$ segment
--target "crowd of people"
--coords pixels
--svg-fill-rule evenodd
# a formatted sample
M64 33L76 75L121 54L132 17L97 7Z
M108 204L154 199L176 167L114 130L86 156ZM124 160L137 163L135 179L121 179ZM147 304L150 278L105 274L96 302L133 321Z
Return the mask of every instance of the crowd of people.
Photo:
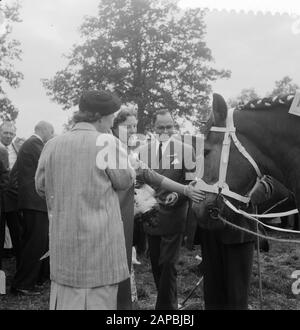
M105 91L86 91L81 96L78 109L73 118L74 125L68 132L54 137L54 128L50 123L42 121L37 124L31 137L19 144L15 141L16 129L13 123L4 121L0 128L1 227L0 234L0 269L3 256L6 224L9 230L16 263L16 272L11 285L11 293L25 295L39 295L41 287L47 280L51 279L50 310L83 309L132 309L132 258L132 249L142 231L146 236L148 250L154 282L157 290L155 310L178 310L177 283L177 273L176 268L184 238L191 202L198 203L205 199L205 194L190 183L195 175L195 148L174 137L175 122L170 111L162 110L155 113L152 130L156 135L154 139L138 145L130 143L131 139L137 132L137 115L131 107L122 109L120 100L114 95ZM247 309L254 244L254 238L248 238L227 228L223 231L202 230L201 238L204 267L204 291L206 308L216 309ZM142 224L142 230L138 230L138 225L134 220L134 188L140 183L152 186L159 207Z
M46 122L40 122L35 126L33 135L25 141L19 139L14 140L16 133L16 126L11 122L4 121L0 128L1 144L1 227L0 265L2 268L2 259L4 255L4 249L5 235L9 235L11 239L13 254L16 260L16 271L11 288L11 292L15 294L32 295L39 294L39 288L49 277L49 260L40 261L41 255L48 251L48 231L49 225L46 202L36 193L34 178L40 155L45 143L53 137L54 131L53 126ZM7 225L8 231L4 231Z
M204 194L189 185L185 178L186 167L182 158L182 169L152 171L149 166L140 166L141 162L130 156L133 150L128 145L129 138L137 131L137 117L132 109L120 110L120 100L111 93L102 91L89 91L80 96L79 110L73 117L74 125L70 131L54 138L54 127L49 123L42 121L35 126L34 134L25 141L16 140L16 128L13 122L3 122L0 128L1 138L0 152L1 180L1 215L0 268L11 237L12 253L16 261L16 271L10 287L10 294L34 296L41 294L41 288L46 281L51 278L50 309L132 309L132 253L134 230L134 186L137 181L147 183L155 188L157 196L164 207L160 208L155 226L147 224L146 230L153 273L158 292L156 308L177 309L176 263L179 256L179 249L182 243L185 214L189 204L189 198L197 202L204 198ZM102 137L109 138L109 153L114 152L119 156L118 161L128 164L123 168L117 166L101 167L96 160L101 148L100 141ZM165 110L156 115L154 124L158 134L165 132L170 138L173 133L174 122L170 113ZM167 140L156 144L158 169L166 150ZM122 131L126 126L126 137L122 139ZM171 142L181 146L179 140ZM192 147L181 145L185 148Z

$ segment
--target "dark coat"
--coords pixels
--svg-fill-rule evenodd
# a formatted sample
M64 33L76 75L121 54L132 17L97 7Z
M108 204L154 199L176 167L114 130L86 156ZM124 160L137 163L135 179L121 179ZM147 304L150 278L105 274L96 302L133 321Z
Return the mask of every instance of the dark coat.
M35 174L37 169L39 158L44 146L43 142L40 139L33 135L28 139L24 142L19 151L17 159L11 175L12 177L17 179L18 203L18 209L20 210L27 209L47 212L47 208L46 203L37 193L35 187Z
M9 179L7 187L3 195L3 206L4 212L13 212L18 210L18 197L17 180L16 161L15 163L11 170L10 171L9 175ZM21 146L14 142L12 142L12 146L14 149L17 155L19 151L20 147Z
M186 175L191 174L195 169L193 162L195 161L195 155L192 147L176 139L171 139L169 146L161 157L169 163L170 168L163 168L162 163L158 164L158 161L154 142L141 147L139 150L141 160L145 162L149 167L153 169L158 173L179 183L186 184L188 181ZM157 187L155 190L157 199L161 201L157 218L156 226L152 226L145 221L144 228L147 234L154 235L172 235L185 232L185 230L187 213L189 204L188 198L182 195L180 195L174 206L167 206L163 205L169 192L161 187ZM157 163L157 169L152 167Z
M3 204L3 197L7 188L9 180L9 166L8 153L6 149L4 147L0 146L0 186L1 204L0 202L1 211L4 211L2 210Z

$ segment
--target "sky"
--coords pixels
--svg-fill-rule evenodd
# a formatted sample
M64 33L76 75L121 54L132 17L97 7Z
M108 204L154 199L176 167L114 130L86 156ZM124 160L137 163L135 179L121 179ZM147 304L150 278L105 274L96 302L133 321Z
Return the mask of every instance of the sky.
M253 87L262 96L273 89L275 82L288 75L300 86L300 9L295 7L293 0L277 1L272 2L274 12L282 10L285 5L287 14L258 14L225 10L212 10L223 6L216 0L208 2L203 0L185 0L181 2L182 8L202 6L210 6L205 18L207 32L206 37L207 46L211 49L214 60L212 66L218 69L226 69L231 71L231 78L213 83L213 91L222 95L227 99L237 96L243 88ZM50 101L41 82L41 78L50 78L67 63L63 55L69 52L73 44L79 41L78 29L85 15L94 15L97 11L98 0L20 0L22 7L20 13L22 22L14 25L13 37L20 41L23 52L22 62L16 63L16 68L24 74L24 79L18 89L14 90L7 89L8 95L19 110L19 115L16 122L18 136L27 138L31 134L36 123L42 119L53 123L57 134L62 133L63 125L72 114L72 111L63 111L61 106ZM236 2L232 0L225 2L231 5L230 9L246 10L251 9L250 1ZM267 9L271 2L260 0L261 9ZM253 10L259 6L257 1L252 0ZM2 0L2 3L10 3L14 0Z

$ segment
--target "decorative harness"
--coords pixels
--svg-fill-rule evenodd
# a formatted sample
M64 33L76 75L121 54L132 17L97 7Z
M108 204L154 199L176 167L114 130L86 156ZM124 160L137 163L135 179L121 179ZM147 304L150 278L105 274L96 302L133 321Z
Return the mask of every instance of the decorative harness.
M236 136L236 130L233 118L234 109L229 109L226 121L226 127L217 127L215 126L211 127L210 131L224 133L224 137L221 154L219 172L219 181L212 185L208 184L202 179L197 180L197 186L203 191L216 194L223 197L224 202L231 210L259 223L264 226L278 231L293 233L300 233L299 231L282 229L276 228L278 227L269 226L257 220L257 218L272 218L286 216L298 213L297 209L286 212L266 214L250 214L242 210L238 209L223 196L229 197L245 204L248 205L251 200L251 196L258 184L263 183L262 179L263 176L256 162L243 146ZM243 196L230 190L226 180L230 151L231 142L232 140L240 153L247 159L254 169L257 175L257 180L253 187L247 195ZM300 241L296 242L300 244Z
M224 204L232 210L232 211L256 222L256 233L250 230L234 224L222 217L218 210L216 217L217 218L229 226L256 236L257 238L257 246L258 268L259 278L260 300L260 305L262 310L262 284L260 260L260 242L259 238L264 238L283 243L291 243L300 244L300 240L282 239L260 234L258 227L260 224L274 230L300 234L300 231L281 229L271 226L266 225L257 219L260 217L270 217L271 214L267 215L249 214L246 212L238 209L227 200L224 196L226 196L248 205L251 199L251 194L256 188L257 184L264 181L262 180L262 174L256 162L239 141L236 135L236 130L233 118L234 109L229 109L228 112L226 122L226 127L217 127L215 126L211 127L210 131L224 133L224 137L221 154L219 170L219 181L211 186L202 180L198 180L198 187L204 191L217 194L223 198ZM231 142L232 140L240 153L247 159L254 169L257 175L257 180L250 192L249 192L246 197L231 191L226 181L227 172L229 160ZM284 213L293 214L298 213L298 210L294 210ZM283 216L279 213L275 214L272 214L272 217L277 216Z

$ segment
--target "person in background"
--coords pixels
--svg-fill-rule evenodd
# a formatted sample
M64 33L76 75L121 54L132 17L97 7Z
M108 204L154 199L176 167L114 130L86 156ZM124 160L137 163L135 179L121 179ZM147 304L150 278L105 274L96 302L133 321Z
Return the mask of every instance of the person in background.
M149 168L145 168L142 163L137 162L137 166L133 165L136 169L137 180L152 186L157 187L166 191L171 192L170 196L173 197L172 192L178 193L182 195L184 194L196 202L203 200L204 196L201 191L197 191L190 186L185 186L159 174ZM134 184L128 190L119 192L119 198L124 229L128 266L131 270L132 260L132 255L134 220ZM127 149L128 153L132 156L132 152L136 149L135 143L130 143L137 131L137 121L135 109L130 108L124 108L119 112L114 121L113 130L114 134L118 137ZM121 282L119 286L118 297L118 309L132 309L132 300L130 278L125 281Z
M18 267L20 256L21 231L20 226L20 218L19 213L17 209L17 197L15 192L9 184L6 190L3 194L3 207L2 211L4 220L9 230L6 231L6 236L5 241L11 241L13 249L13 254L16 258L16 267ZM16 135L16 128L14 123L9 121L4 121L0 126L0 140L1 144L5 147L8 153L9 163L9 167L10 171L11 171L16 161L20 146L21 145L14 140Z
M157 290L156 310L178 310L177 285L177 274L176 265L178 261L186 224L187 213L189 205L189 201L184 194L180 194L172 193L172 198L170 199L169 192L162 186L156 188L156 196L161 202L156 218L157 226L153 227L148 223L144 224L145 231L148 235L149 251L153 275ZM196 160L193 148L174 136L175 124L172 116L170 112L166 110L160 110L155 114L154 121L154 125L157 138L147 145L141 147L139 151L141 159L147 159L148 165L155 164L157 169L156 172L182 184L186 184L192 179L196 169ZM200 198L202 199L206 198L204 194Z
M124 234L117 192L121 190L125 190L132 186L135 178L135 172L129 165L126 152L118 141L111 133L111 128L113 124L114 114L120 107L120 100L110 92L91 90L82 93L79 103L79 111L74 115L73 120L75 124L70 131L49 141L42 153L35 179L37 192L47 200L50 222L50 273L51 279L50 310L114 310L117 306L117 299L118 283L129 277L125 246ZM123 165L128 165L121 168L116 164L109 163L105 164L99 160L102 152L107 156L116 153Z
M1 144L0 147L0 270L2 269L3 249L4 249L5 229L5 219L3 215L2 209L3 205L3 195L7 187L9 180L9 171L8 154L7 150Z
M13 280L11 288L11 292L15 294L28 295L36 295L41 293L37 287L42 285L49 277L49 258L42 260L39 259L48 251L49 241L48 235L49 225L46 202L37 194L35 187L35 176L40 156L46 142L52 138L54 133L54 128L49 122L41 121L35 126L34 133L31 137L24 142L19 151L12 175L16 177L18 192L18 208L22 213L21 228L22 226L21 247L20 262Z

